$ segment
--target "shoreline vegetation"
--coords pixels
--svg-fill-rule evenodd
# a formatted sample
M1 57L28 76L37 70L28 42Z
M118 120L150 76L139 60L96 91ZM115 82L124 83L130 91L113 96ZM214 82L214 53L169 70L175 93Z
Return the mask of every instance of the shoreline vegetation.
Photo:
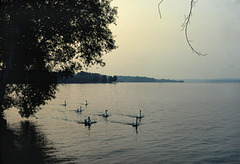
M74 84L81 83L79 84L90 83L240 83L240 78L226 78L206 79L185 79L181 80L163 79L157 79L148 77L138 76L121 76L113 75L115 76L104 75L97 73L93 73L81 71L80 73L75 74L71 77L67 78L60 78L57 82L57 83L62 84L60 83L66 84L64 83L70 84ZM53 80L52 82L55 82L51 77L51 72L47 78L42 78L45 74L41 72L32 71L29 75L33 81L34 82L44 83ZM25 83L24 76L22 76L18 74L14 74L14 76L9 76L7 82L8 83L10 84L15 83ZM0 78L2 77L2 73L0 70ZM52 72L53 75L57 74L56 72Z
M114 76L103 75L96 73L92 73L81 71L81 72L74 75L74 76L67 79L63 79L58 81L58 83L70 83L68 84L75 83L114 83L119 82L117 83L132 82L137 82L142 83L140 82L158 83L184 83L184 81L182 80L178 80L162 79L158 79L146 77L134 76L118 76L114 75Z
M116 82L143 82L158 83L184 83L184 81L183 80L179 80L165 79L158 79L146 77L136 76L116 76L118 77L118 81Z

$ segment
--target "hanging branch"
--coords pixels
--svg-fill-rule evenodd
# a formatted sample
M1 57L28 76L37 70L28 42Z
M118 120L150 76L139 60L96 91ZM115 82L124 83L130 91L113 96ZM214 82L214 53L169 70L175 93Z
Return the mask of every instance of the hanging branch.
M182 25L182 30L184 30L185 34L185 36L187 43L191 49L193 53L195 53L200 56L204 56L208 54L203 54L199 51L198 51L194 48L193 47L191 43L190 44L191 40L189 40L188 33L188 26L190 23L190 19L192 15L192 12L193 8L198 1L199 0L191 0L189 15L188 13L187 18L186 16ZM160 18L161 20L161 17L160 6L163 1L164 0L161 0L158 5L158 10Z
M160 18L161 20L161 15L160 6L163 1L164 0L161 0L158 5L158 10Z
M185 34L185 36L187 43L191 49L193 53L195 53L200 56L204 56L208 54L203 54L195 49L190 42L192 41L190 39L189 41L188 32L188 26L190 23L190 19L192 15L192 10L195 5L196 4L198 0L191 0L190 9L189 13L185 19L182 25L182 30L184 30Z

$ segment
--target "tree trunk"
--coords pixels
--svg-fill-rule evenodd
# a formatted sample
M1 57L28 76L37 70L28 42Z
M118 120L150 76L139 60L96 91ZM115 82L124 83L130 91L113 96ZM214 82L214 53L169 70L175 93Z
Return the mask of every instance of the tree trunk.
M0 112L3 112L3 98L4 96L7 83L8 76L10 69L11 63L12 65L12 60L14 55L14 51L16 46L17 41L17 37L19 33L19 28L16 27L11 30L10 30L7 32L8 36L8 40L7 44L9 45L9 52L10 52L8 56L7 62L5 70L3 68L4 72L3 70L1 77L2 75L2 77L1 81L2 80L0 84Z
M10 68L14 54L13 52L10 52L9 55L5 71L4 71L2 76L2 80L0 84L0 112L4 111L3 110L2 106L3 104L3 98L4 96L7 83L7 80Z

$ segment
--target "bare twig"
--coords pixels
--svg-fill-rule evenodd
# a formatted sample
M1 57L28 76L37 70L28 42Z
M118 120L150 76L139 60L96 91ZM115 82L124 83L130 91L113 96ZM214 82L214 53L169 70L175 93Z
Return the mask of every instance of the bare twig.
M191 49L193 53L195 53L200 56L204 56L208 54L204 54L199 51L198 51L194 48L193 47L191 43L190 44L191 40L189 40L188 33L188 26L190 23L190 19L192 15L192 10L195 5L196 4L198 0L191 0L190 9L190 10L187 16L186 16L182 25L182 30L184 30L185 34L185 36L187 43Z
M158 5L158 10L160 18L161 20L161 15L160 6L163 1L164 0L161 0Z
M32 116L37 119L39 118L37 117L33 114Z
M190 42L192 41L190 39L189 41L188 32L188 27L190 23L190 19L192 15L192 12L193 8L198 1L199 0L191 0L190 6L190 10L187 16L186 15L184 21L182 25L182 30L184 30L185 36L187 43L191 49L193 53L195 53L200 56L204 56L208 54L204 54L199 51L198 51L194 48ZM161 20L161 17L160 6L163 1L164 0L161 0L158 5L158 10L160 18Z

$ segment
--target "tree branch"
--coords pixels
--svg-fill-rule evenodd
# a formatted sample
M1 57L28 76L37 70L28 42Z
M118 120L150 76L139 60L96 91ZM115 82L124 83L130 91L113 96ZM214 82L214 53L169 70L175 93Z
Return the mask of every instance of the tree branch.
M195 53L200 56L204 56L208 54L204 54L199 51L198 51L194 48L190 42L192 41L190 39L189 41L188 32L188 27L190 23L190 20L192 16L192 12L193 8L198 1L199 0L191 0L189 13L188 14L185 18L183 23L182 26L182 30L184 30L186 40L188 45L191 49L193 53ZM164 0L161 0L158 4L158 10L160 18L161 20L161 17L160 6L163 1Z
M185 34L185 36L187 43L191 49L193 53L195 53L200 56L204 56L208 54L204 54L199 51L198 51L194 48L190 42L192 41L189 40L188 33L188 27L190 23L190 20L192 16L192 12L193 8L198 1L199 0L191 0L189 13L188 14L185 18L185 19L182 25L182 30L184 30Z
M160 18L161 20L161 15L160 6L163 1L164 0L161 0L158 5L158 10Z

